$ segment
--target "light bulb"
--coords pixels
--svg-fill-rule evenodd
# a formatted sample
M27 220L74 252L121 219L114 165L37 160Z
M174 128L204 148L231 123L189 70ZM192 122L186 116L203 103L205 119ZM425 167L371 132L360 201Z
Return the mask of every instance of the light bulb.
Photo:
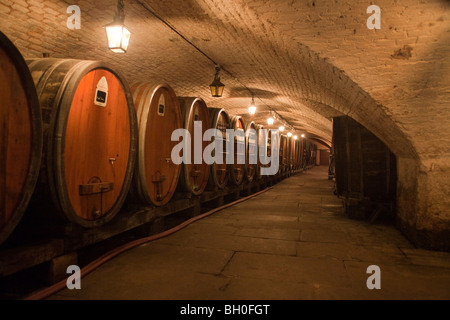
M280 132L284 132L285 128L284 126L280 126L279 129Z
M267 119L268 126L269 125L273 125L274 121L274 119L270 117L270 118Z
M254 115L256 112L256 107L253 105L252 104L249 108L249 113L250 115Z
M296 134L294 137L294 140L297 140L298 138L298 136Z
M302 134L301 137L304 138L305 138L305 134Z
M288 137L292 137L293 134L290 132L286 135L288 135Z

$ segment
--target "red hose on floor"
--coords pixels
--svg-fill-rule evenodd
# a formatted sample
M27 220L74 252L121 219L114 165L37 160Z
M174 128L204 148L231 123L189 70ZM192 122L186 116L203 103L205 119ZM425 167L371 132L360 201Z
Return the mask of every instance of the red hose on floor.
M180 230L197 221L224 209L245 201L261 194L271 189L273 187L270 187L263 190L225 205L211 210L205 213L185 221L173 228L165 231L161 233L133 241L114 249L98 258L87 265L81 270L81 275L85 276L103 264L125 251L148 242L156 240L170 235ZM66 287L66 279L65 279L51 286L32 294L23 300L42 300L58 292Z

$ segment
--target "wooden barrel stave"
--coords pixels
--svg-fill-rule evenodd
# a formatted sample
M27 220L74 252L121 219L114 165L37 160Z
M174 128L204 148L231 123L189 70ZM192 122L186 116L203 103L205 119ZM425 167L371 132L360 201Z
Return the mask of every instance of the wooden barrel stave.
M42 123L38 100L34 84L27 66L19 51L14 45L4 34L0 32L0 88L0 100L3 104L0 113L0 245L4 242L14 230L20 221L28 205L35 187L38 177L42 151Z

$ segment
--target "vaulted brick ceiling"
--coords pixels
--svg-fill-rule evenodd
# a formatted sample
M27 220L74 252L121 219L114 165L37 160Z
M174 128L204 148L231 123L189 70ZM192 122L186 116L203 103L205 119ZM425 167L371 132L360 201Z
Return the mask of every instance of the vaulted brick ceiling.
M271 107L299 132L315 135L330 143L332 134L332 117L344 114L348 114L367 127L387 143L396 154L403 157L432 157L442 153L450 157L449 62L450 27L449 22L449 1L380 0L375 2L381 9L382 24L380 30L369 30L366 26L368 1L342 1L320 0L291 1L259 0L125 0L126 23L132 33L129 52L122 55L107 51L103 26L112 20L116 7L116 1L108 0L61 1L57 0L0 0L0 29L12 39L27 58L41 57L43 52L49 52L52 57L105 60L123 73L130 82L145 81L170 84L180 96L199 96L205 99L210 107L224 107L232 114L239 114L265 125ZM223 66L222 81L227 85L223 98L211 98L208 87L214 76L214 62ZM72 4L80 5L82 13L82 30L69 30L66 26L66 7ZM247 109L251 101L251 93L255 94L258 111L254 117L247 116ZM201 52L188 43L185 38L197 47ZM437 139L443 143L429 143Z

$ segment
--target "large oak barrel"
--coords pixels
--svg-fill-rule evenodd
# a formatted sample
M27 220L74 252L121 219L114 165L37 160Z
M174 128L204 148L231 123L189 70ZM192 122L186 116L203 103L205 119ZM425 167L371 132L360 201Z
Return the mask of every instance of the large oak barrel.
M178 183L181 167L180 165L173 162L171 157L172 149L179 143L171 140L172 133L177 129L182 129L180 107L177 97L173 89L168 84L154 85L147 83L140 83L132 86L133 97L137 113L139 128L139 145L138 158L135 175L135 191L142 202L148 204L153 204L156 206L161 206L167 204L172 197L176 189Z
M258 157L258 161L257 170L255 176L259 179L263 179L262 173L260 169L266 166L261 163L261 158L263 155L267 147L268 139L267 135L269 130L265 131L264 132L264 127L261 125L257 125L257 138L258 152L257 150ZM266 134L263 133L266 132Z
M228 182L229 176L228 168L226 162L226 152L227 134L226 130L230 128L230 118L228 114L224 109L218 108L208 108L210 120L210 126L211 128L219 130L222 134L223 150L220 151L216 150L216 152L221 152L222 154L223 164L215 163L214 162L211 166L210 176L209 180L211 185L220 189L225 188Z
M276 161L275 159L276 153L278 153L279 167L279 168L276 174L280 174L281 172L282 165L280 161L281 153L282 155L281 144L281 135L280 135L278 130L277 130L272 129L268 130L268 138L267 136L268 142L267 146L268 152L268 157L269 155L271 157L271 161ZM275 131L279 133L275 134L272 138L272 133ZM272 154L272 147L275 152L275 154ZM268 166L272 165L273 164L269 163Z
M180 178L180 184L184 190L196 195L202 194L208 183L210 166L203 161L203 151L210 144L206 141L203 141L203 134L210 128L209 118L209 114L207 106L203 99L199 98L179 98L183 125L183 128L189 131L191 139L191 155L190 164L183 163L182 166ZM202 163L195 163L195 144L201 142L201 148L198 148L198 153L201 151L196 157L202 157ZM197 128L198 136L195 135L194 130L195 121ZM197 123L201 121L201 130Z
M294 165L294 170L298 170L300 168L301 164L301 158L300 153L301 155L300 144L300 140L294 140L295 148Z
M245 134L245 145L246 157L245 174L246 178L250 183L254 180L258 171L258 141L257 128L254 122L252 121L247 124Z
M44 126L44 151L38 189L34 197L42 211L55 211L48 207L48 195L50 195L55 209L65 219L85 227L94 227L105 224L113 218L120 209L129 191L135 161L137 142L137 132L136 117L129 88L123 77L106 64L96 61L84 61L68 59L38 59L27 61L36 86L41 108Z
M288 170L290 171L294 170L295 154L295 147L294 138L295 137L292 136L288 137L288 142L289 148L288 146L289 151L288 162Z
M0 114L0 244L4 242L20 221L26 209L36 184L38 177L41 159L42 147L42 135L41 114L34 84L27 66L22 56L9 39L0 32L0 99L1 103Z
M245 124L243 118L239 116L236 116L232 118L230 129L233 129L235 131L234 146L234 164L229 164L230 178L231 182L236 185L242 184L245 174L245 159L243 164L239 164L238 161L239 157L245 157ZM238 131L242 133L242 136L237 135Z

